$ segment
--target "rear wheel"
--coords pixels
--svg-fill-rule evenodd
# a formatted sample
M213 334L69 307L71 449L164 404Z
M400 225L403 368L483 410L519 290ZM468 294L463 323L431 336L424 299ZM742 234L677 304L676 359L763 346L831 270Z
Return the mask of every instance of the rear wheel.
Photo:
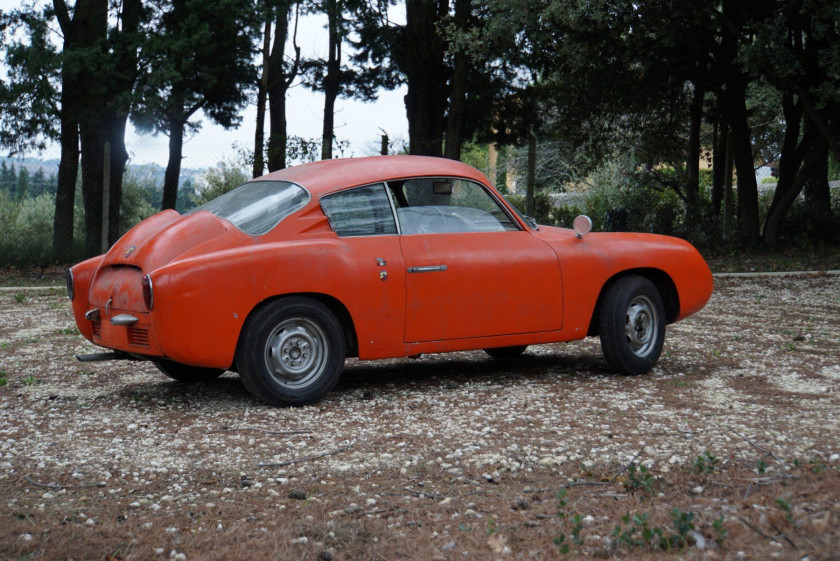
M157 360L153 362L157 368L168 377L179 382L192 383L210 382L221 376L226 370L192 366L168 360Z
M515 358L519 356L527 349L527 345L522 345L520 346L514 346L484 349L484 352L491 357L497 359L504 359Z
M646 278L638 276L628 276L618 280L609 288L602 303L599 321L601 347L606 361L612 369L627 375L643 374L651 370L657 363L663 346L665 331L665 321L664 308L661 296L651 281Z
M271 302L254 312L243 329L237 354L237 363L242 381L248 391L258 398L273 405L303 405L319 401L335 386L341 374L346 352L346 344L342 328L334 314L320 302L302 297L291 297Z

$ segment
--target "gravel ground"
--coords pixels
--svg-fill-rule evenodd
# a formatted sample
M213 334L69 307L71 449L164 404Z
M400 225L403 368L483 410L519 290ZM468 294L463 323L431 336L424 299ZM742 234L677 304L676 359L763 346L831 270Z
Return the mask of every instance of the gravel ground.
M479 351L368 363L348 361L341 383L322 404L280 410L254 401L233 373L203 387L175 384L146 363L78 363L72 354L95 351L78 333L62 291L3 291L0 329L0 558L19 559L224 559L246 554L259 558L362 559L540 559L566 555L645 559L674 555L702 559L838 559L840 494L840 277L815 276L717 279L716 293L701 314L669 327L660 365L648 376L622 377L606 374L597 338L575 343L533 346L520 360L494 361Z

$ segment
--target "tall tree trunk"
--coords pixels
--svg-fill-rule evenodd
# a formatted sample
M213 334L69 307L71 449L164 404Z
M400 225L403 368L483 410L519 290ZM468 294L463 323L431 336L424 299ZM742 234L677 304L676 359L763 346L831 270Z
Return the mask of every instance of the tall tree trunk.
M733 165L734 163L732 134L730 130L727 134L725 159L724 166L725 172L723 192L723 240L728 241L732 238L733 199Z
M834 230L834 216L831 206L831 195L828 177L828 162L829 150L816 162L812 171L806 181L804 189L806 207L813 238L824 241L831 241L837 234Z
M113 245L122 234L120 228L121 206L124 174L129 157L125 144L125 132L128 115L127 112L115 115L109 120L109 140L111 148L110 163L110 176L109 181L110 195L109 199L108 246Z
M445 61L445 43L438 33L437 24L448 12L448 0L406 0L405 45L397 61L407 80L407 93L405 97L409 134L409 152L413 154L435 156L442 156L445 115L448 90L446 84L448 76Z
M746 91L747 79L738 63L738 37L745 18L745 7L737 0L723 0L722 6L723 16L727 23L721 30L722 35L720 51L726 87L724 94L724 103L730 128L733 156L738 182L738 207L742 240L752 246L760 244L757 185L755 177L751 136L746 105Z
M712 212L715 219L715 223L718 224L720 220L725 180L728 127L725 119L719 117L716 125L714 145L713 160L712 208Z
M265 135L265 118L268 90L270 66L269 62L270 56L271 33L272 25L271 21L266 21L264 25L262 55L262 74L258 82L257 101L257 108L256 125L254 147L254 159L252 177L258 177L264 174L265 167L265 157L264 153Z
M699 168L701 148L700 139L702 124L704 96L705 92L704 88L695 84L693 97L690 107L690 125L686 164L687 178L686 193L687 213L692 223L698 215L700 185L699 184Z
M752 148L751 133L748 121L745 99L745 88L738 90L733 88L732 111L731 116L733 155L738 180L737 198L739 213L741 238L751 246L760 244L758 206L758 197Z
M105 144L107 133L105 127L96 123L82 122L80 129L82 181L82 190L85 212L85 256L100 255L102 247L102 228L103 180L105 172Z
M64 241L57 254L65 256L72 242L73 211L66 207L74 197L78 155L81 155L83 199L85 206L85 255L90 256L100 253L102 228L102 196L104 143L107 136L102 108L106 106L105 91L97 75L95 65L79 66L77 62L72 65L65 63L62 67L62 134L67 133L69 138L62 140L62 160L65 164L60 172L61 192L56 201L56 215L54 221L54 238L70 235L70 240ZM71 56L83 51L85 56L94 60L96 54L103 54L107 32L108 0L77 0L71 15L64 0L53 0L53 6L64 37L65 56ZM74 130L77 125L79 132L77 136Z
M79 99L77 83L79 79L76 75L75 68L65 59L62 64L61 75L61 92L60 141L61 153L59 167L53 230L53 245L55 257L59 262L70 262L73 258L75 196L80 156L79 139L79 124L77 120ZM63 54L71 54L76 47L76 35L74 23L63 0L54 0L54 8L64 37L63 46ZM82 6L77 6L74 14L78 19L83 16Z
M112 58L117 69L116 75L110 80L111 89L108 93L108 103L109 109L106 114L106 123L110 145L110 157L108 231L108 246L113 245L121 235L120 228L120 221L123 179L125 170L129 157L125 144L125 133L128 116L131 109L131 95L138 73L138 54L137 37L142 11L142 0L123 0L120 17L122 24L120 30L114 34L116 38L113 49Z
M341 6L338 0L327 0L326 7L328 19L329 41L329 51L327 65L327 71L324 81L324 89L325 99L323 119L321 160L332 159L332 150L334 131L334 123L335 103L339 93L341 80L340 72L341 68L341 53L342 39L339 27L339 19L341 15Z
M185 121L176 117L170 117L169 124L169 158L165 173L163 194L161 206L161 210L171 209L175 209L177 201L178 187L182 158L183 140Z
M453 62L452 79L449 108L447 119L444 152L444 156L449 159L460 160L463 142L466 106L466 97L468 82L469 61L467 54L460 48L453 56ZM455 0L455 6L454 23L459 30L467 30L467 20L471 11L471 0Z
M63 263L71 262L74 258L74 206L80 156L78 123L66 116L68 109L66 103L62 101L63 112L61 120L61 138L60 142L61 154L58 172L53 234L53 246L56 260ZM63 92L62 99L66 97Z
M269 59L269 79L268 86L269 108L269 121L268 166L270 172L286 168L287 135L286 106L286 94L291 82L287 75L284 65L285 46L288 36L289 17L291 12L291 1L283 9L279 9L275 26L275 37Z
M802 120L804 109L801 100L795 102L792 94L788 93L783 96L782 107L786 125L779 160L779 176L768 213L768 218L775 213L777 208L786 196L788 190L792 189L805 155L806 149L814 140L815 128L806 126L804 137L802 133ZM803 136L801 143L800 136Z
M821 160L827 154L828 146L825 137L820 136L815 141L803 161L802 168L797 174L793 182L779 201L773 212L768 215L764 231L764 241L767 246L774 247L778 245L781 235L781 229L788 211L790 207L802 191L806 182L810 177Z

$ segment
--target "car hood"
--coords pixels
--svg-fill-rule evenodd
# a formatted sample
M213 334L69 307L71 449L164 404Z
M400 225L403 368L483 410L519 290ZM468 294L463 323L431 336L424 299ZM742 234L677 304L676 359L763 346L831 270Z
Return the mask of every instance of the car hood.
M195 249L199 246L226 234L232 226L209 212L204 211L182 216L174 210L165 210L141 222L124 235L108 252L103 259L102 266L129 266L138 268L145 272L150 272L174 260L185 253Z

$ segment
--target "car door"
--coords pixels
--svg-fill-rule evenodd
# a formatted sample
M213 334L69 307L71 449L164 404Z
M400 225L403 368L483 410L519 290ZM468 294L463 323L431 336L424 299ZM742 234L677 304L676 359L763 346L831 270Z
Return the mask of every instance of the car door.
M340 300L347 306L352 318L357 336L359 357L365 359L382 358L402 355L404 348L402 330L404 323L404 266L392 207L383 183L343 191L323 197L320 202L333 230L340 238L342 251L333 255L334 261L330 267L330 274L335 275Z
M394 194L401 231L400 243L406 270L405 341L409 343L482 337L559 330L562 326L562 287L560 266L555 253L548 245L520 227L482 185L462 179L430 179L405 180L402 184L388 184Z

